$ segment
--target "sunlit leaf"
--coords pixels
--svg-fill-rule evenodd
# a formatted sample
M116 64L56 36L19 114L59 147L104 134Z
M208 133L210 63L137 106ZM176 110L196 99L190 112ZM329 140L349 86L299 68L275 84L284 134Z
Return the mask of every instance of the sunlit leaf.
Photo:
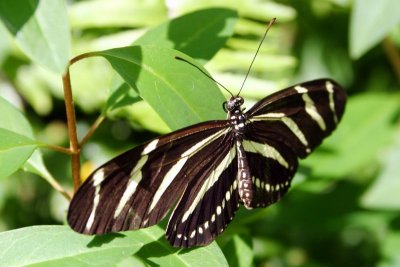
M232 35L235 24L237 20L237 12L231 9L217 8L212 8L193 12L166 22L148 31L133 44L138 45L152 45L156 44L159 46L176 49L188 55L197 60L202 60L205 62L212 58L216 53Z
M363 0L356 0L353 5L350 23L350 53L353 59L359 58L375 45L381 41L394 27L399 25L400 21L400 1L396 0L375 1L367 2Z
M177 55L192 62L194 61L178 51L166 48L162 48L155 46L135 46L119 48L97 52L94 55L102 56L108 60L120 76L133 88L137 88L140 97L152 106L152 107L167 124L172 129L177 129L202 121L213 119L224 118L224 113L220 105L225 99L216 84L196 68L185 62L175 59Z
M92 236L82 235L74 232L66 226L34 226L0 233L0 257L4 266L99 266L112 266L133 255L150 265L167 266L228 266L223 254L216 244L201 248L190 250L181 250L171 247L164 238L164 231L157 226L138 231L134 231L100 236Z
M70 36L65 2L61 0L34 0L30 1L20 0L0 0L0 18L3 22L9 31L14 37L20 48L35 62L55 72L60 73L64 72L69 60Z
M6 177L10 175L23 165L33 152L37 145L37 142L35 141L31 127L24 115L8 102L0 97L0 114L3 114L0 117L0 177Z
M8 176L17 170L29 157L33 152L37 146L37 142L23 135L7 130L3 128L0 128L0 177L4 177Z
M392 209L399 210L400 208L400 181L399 177L400 149L400 137L398 141L385 155L382 160L382 171L370 188L363 196L361 200L362 205L368 208Z

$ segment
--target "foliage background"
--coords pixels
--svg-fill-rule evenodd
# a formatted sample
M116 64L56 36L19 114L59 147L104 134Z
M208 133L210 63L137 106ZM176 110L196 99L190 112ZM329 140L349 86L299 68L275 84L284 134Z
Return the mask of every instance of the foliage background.
M279 19L270 31L242 93L249 104L274 91L297 82L329 76L342 84L349 94L348 107L339 128L315 153L303 161L291 190L283 200L267 209L250 211L241 209L225 233L210 247L185 251L172 250L163 239L163 231L159 228L125 234L126 238L107 237L102 239L77 235L65 227L37 225L59 225L64 223L68 202L47 183L52 176L68 190L72 189L69 156L49 150L41 150L48 171L39 170L34 174L20 170L11 175L2 175L0 182L0 260L12 266L32 264L39 266L63 265L68 266L110 265L127 266L131 264L152 265L195 265L211 256L214 265L249 266L395 266L400 265L400 132L399 125L400 103L400 55L399 1L324 0L290 1L189 1L103 1L70 1L65 5L51 5L52 1L41 0L30 3L42 4L58 16L46 16L58 37L59 47L66 43L68 49L59 51L60 57L67 59L79 54L129 45L149 29L173 17L217 5L234 9L240 14L233 35L211 60L191 55L200 61L215 78L234 92L239 88L266 24L273 17ZM23 111L33 129L35 138L44 143L69 146L60 74L65 63L48 58L49 50L32 51L29 34L20 36L8 28L6 10L20 14L19 8L27 2L0 0L0 17L4 24L0 24L0 95ZM135 104L112 111L82 152L82 176L86 176L97 166L121 152L170 129L147 103L131 101ZM105 59L92 58L75 64L71 71L78 123L78 134L81 138L106 105L117 77ZM3 157L4 144L13 141L2 139L0 154L0 166L3 171L11 159ZM8 113L2 101L1 128ZM181 36L192 36L189 28L182 28ZM29 30L33 37L40 32L33 26ZM203 38L203 46L213 43L211 39ZM16 9L4 8L11 3ZM45 240L46 244L32 251ZM219 112L220 105L212 107Z

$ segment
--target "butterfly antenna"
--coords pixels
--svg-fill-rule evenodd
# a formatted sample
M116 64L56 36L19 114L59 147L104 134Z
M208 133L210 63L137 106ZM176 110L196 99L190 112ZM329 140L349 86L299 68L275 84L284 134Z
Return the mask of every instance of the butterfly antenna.
M264 40L265 39L267 34L269 30L276 20L276 18L273 18L269 23L265 32L261 40L254 56L252 60L250 65L243 82L241 86L238 94L236 95L239 95L242 90L247 79L253 64L258 53Z
M197 69L201 72L207 77L216 83L224 89L233 97L234 97L232 93L223 85L212 77L206 72L202 69L193 63L181 57L177 56L175 56L175 59L183 61L191 65Z

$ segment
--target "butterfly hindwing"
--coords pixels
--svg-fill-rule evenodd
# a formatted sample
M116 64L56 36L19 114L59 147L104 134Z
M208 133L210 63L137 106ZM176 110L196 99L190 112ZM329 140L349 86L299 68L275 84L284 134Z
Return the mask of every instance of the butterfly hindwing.
M251 203L250 207L254 208L259 207L265 207L276 202L282 198L289 188L292 179L297 169L298 161L296 156L291 149L282 143L271 140L264 140L263 143L249 139L244 139L243 144L251 175L253 194L253 200Z

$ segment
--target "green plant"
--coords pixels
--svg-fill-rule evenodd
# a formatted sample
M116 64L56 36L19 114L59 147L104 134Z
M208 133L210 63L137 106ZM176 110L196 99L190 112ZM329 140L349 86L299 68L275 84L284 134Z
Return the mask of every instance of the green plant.
M177 6L168 6L162 1L77 1L67 5L61 0L12 1L0 0L0 17L5 27L0 26L0 94L10 100L24 100L24 114L3 98L0 98L0 223L0 261L8 266L34 265L47 266L130 265L134 264L188 266L206 264L240 266L269 264L298 265L336 265L391 266L399 262L396 248L400 242L398 210L400 206L398 174L399 150L399 42L399 15L396 1L382 1L367 6L358 0L352 6L335 1L273 2L243 1L219 1L220 5L238 10L240 15L228 8L212 8L189 13L189 6L192 10L211 6L201 1L189 1ZM205 120L225 117L221 105L225 98L214 83L195 69L174 59L176 54L206 66L216 79L234 91L239 87L267 21L276 16L278 21L269 34L242 94L248 103L290 83L328 76L336 79L348 88L349 104L339 130L312 156L301 164L302 168L295 179L296 183L284 200L269 208L250 212L240 210L236 218L218 242L204 248L179 250L170 247L163 237L164 231L158 226L138 231L94 237L75 234L65 225L38 226L42 224L60 224L63 220L68 199L91 167L104 161L152 136ZM167 10L188 15L167 20ZM69 50L78 56L70 60ZM42 177L47 183L42 183L36 176ZM152 27L144 33L143 26ZM62 112L65 105L67 120Z

